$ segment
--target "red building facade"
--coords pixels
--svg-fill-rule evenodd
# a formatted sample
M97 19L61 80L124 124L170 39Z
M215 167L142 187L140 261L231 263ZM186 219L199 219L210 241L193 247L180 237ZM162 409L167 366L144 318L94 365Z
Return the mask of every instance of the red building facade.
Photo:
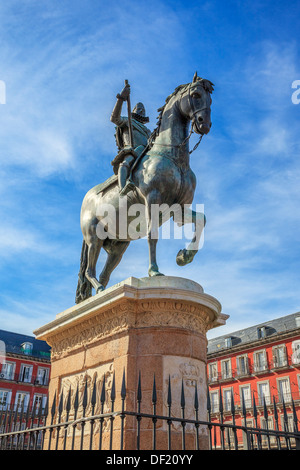
M13 410L19 410L23 407L25 411L35 406L37 410L40 406L44 407L47 401L50 372L50 348L48 344L42 341L38 341L33 337L6 331L0 329L0 411Z
M207 371L212 421L220 419L220 402L224 423L232 424L234 418L236 425L244 425L245 421L243 412L246 408L246 425L253 428L257 425L263 429L294 430L295 412L300 420L300 313L296 313L239 331L213 339L208 342L208 358ZM215 446L220 446L220 436L215 436ZM234 405L235 416L232 415L232 401ZM239 441L243 439L241 431L238 435Z

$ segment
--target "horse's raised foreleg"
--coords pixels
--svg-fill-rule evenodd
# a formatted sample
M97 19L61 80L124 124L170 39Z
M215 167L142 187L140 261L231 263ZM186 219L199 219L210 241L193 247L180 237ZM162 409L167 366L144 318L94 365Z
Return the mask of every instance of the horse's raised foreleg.
M157 190L153 190L147 197L146 203L147 227L147 235L149 251L149 266L148 273L150 277L155 276L159 276L164 275L159 272L156 257L156 247L158 239L159 228L157 224L158 221L152 219L151 214L151 210L152 204L160 204L160 194Z
M197 212L189 208L187 210L185 207L183 214L183 219L182 223L177 224L181 225L189 223L194 223L194 235L192 240L186 249L183 249L178 252L176 259L177 265L182 266L192 262L195 256L199 249L200 238L204 228L206 222L204 213Z
M104 244L103 247L108 254L106 262L104 267L100 275L99 280L100 284L105 288L109 282L110 276L112 272L117 266L120 262L124 253L129 245L130 242L111 240L107 239Z

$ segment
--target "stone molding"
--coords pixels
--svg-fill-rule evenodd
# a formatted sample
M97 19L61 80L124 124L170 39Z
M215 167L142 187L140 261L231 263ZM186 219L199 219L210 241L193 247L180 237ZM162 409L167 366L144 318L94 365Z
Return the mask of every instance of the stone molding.
M135 278L130 278L95 296L57 315L54 321L34 332L38 339L46 340L52 347L52 360L57 359L73 351L114 335L125 332L133 328L177 328L184 329L197 334L205 335L207 331L213 327L225 323L227 316L222 314L219 302L211 296L204 294L201 286L195 282L179 278L165 277L161 279L148 278L139 280Z

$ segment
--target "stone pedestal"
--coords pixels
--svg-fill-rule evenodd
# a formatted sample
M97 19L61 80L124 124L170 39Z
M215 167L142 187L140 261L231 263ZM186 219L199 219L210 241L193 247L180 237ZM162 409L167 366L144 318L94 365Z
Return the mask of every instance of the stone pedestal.
M57 315L55 320L35 331L36 338L44 340L52 347L52 365L49 391L50 405L55 393L58 398L62 392L66 400L70 387L74 390L79 386L79 400L83 399L84 383L88 381L88 403L85 413L86 417L92 412L91 397L93 382L97 382L97 402L93 414L101 413L100 397L104 376L106 387L106 399L103 412L111 412L110 393L113 379L115 375L116 397L113 411L120 411L122 405L121 396L122 378L125 371L126 385L125 410L137 411L137 396L138 378L140 373L142 399L140 407L143 413L153 413L152 401L153 381L155 375L157 400L156 411L157 415L168 416L167 400L169 379L171 384L172 398L171 416L181 418L181 391L183 382L185 395L185 418L195 419L194 392L196 384L199 398L199 419L206 420L206 396L207 392L206 373L206 353L207 345L206 332L210 329L224 324L228 316L221 313L221 305L216 299L204 293L201 285L186 279L166 276L140 279L132 277ZM137 436L137 419L128 415L124 421L124 434L123 449L136 450ZM152 420L144 418L140 422L140 449L152 449ZM167 423L159 419L156 424L156 435L157 449L167 449ZM172 450L181 449L181 424L172 422ZM120 438L121 418L115 417L113 429L113 449L120 449ZM195 449L195 428L186 425L186 448ZM108 448L110 436L110 422L105 421L103 425L103 448ZM207 431L199 428L200 447L207 448ZM95 437L93 446L98 447L100 422L96 422L93 431ZM88 441L90 427L88 423L85 432ZM71 440L71 428L67 439ZM71 448L68 440L65 448ZM73 419L71 410L69 419ZM63 411L62 419L66 418Z

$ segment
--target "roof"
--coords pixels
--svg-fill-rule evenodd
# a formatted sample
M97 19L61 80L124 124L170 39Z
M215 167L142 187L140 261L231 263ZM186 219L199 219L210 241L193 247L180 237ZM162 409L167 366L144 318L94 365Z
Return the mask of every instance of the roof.
M33 336L26 335L8 331L0 330L0 342L4 343L6 353L26 355L32 357L50 359L50 355L51 347L44 341L38 340ZM28 342L32 344L32 350L29 354L24 353L24 350L21 345ZM3 343L1 348L3 351Z
M208 341L208 354L228 349L235 346L240 346L253 343L259 340L258 330L264 328L265 338L274 337L277 335L298 329L300 335L300 312L292 314L249 327L242 330L237 331L221 336L212 339ZM225 345L225 339L227 339L231 337L231 346Z

